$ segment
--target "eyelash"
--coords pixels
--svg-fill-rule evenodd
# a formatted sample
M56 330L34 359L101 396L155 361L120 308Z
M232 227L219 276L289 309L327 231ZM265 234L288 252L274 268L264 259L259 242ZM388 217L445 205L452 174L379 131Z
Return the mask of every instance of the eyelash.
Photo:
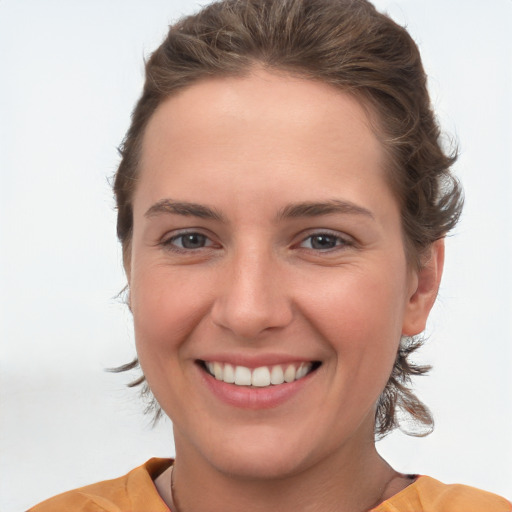
M310 233L295 246L310 251L321 253L326 253L343 249L354 245L353 241L347 237L343 237L338 234L326 231ZM162 241L160 245L174 252L181 253L190 253L202 249L208 249L216 244L206 235L196 231L187 231L172 236ZM184 240L186 236L191 237L200 237L200 247L184 247ZM334 246L325 248L313 247L313 240L325 238L328 241L334 242ZM306 241L310 241L311 247L305 247ZM181 239L181 246L175 243Z
M324 253L343 249L347 247L353 246L354 244L348 237L344 237L334 233L326 231L327 232L316 232L310 234L300 242L299 247L306 248L315 252L320 252ZM319 239L324 238L332 241L336 244L334 246L325 248L304 247L304 244L309 240L312 246L314 238Z
M185 232L182 232L163 240L161 243L162 246L174 252L181 253L186 253L195 252L196 250L208 248L213 246L214 242L206 235L202 233L195 231L189 231ZM200 237L206 244L199 247L193 248L188 248L183 246L183 242L186 236L191 237ZM175 244L176 241L181 240L181 246Z

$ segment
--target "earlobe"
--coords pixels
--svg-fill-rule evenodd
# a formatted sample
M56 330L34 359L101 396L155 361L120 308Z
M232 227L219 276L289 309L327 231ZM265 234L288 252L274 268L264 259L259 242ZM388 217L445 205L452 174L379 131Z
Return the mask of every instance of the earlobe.
M409 297L405 312L402 329L402 334L406 336L413 336L422 332L425 328L428 316L434 304L438 291L442 275L444 260L444 238L434 242L429 249L425 253L421 268L415 271L416 277L414 286Z

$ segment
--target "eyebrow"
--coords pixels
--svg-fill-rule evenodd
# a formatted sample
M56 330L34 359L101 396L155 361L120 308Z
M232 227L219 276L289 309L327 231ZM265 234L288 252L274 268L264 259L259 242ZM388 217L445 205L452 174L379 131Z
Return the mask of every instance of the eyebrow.
M224 217L220 213L209 207L200 204L188 202L174 201L168 198L159 201L150 207L145 213L145 217L151 217L166 213L169 214L173 214L185 216L192 216L204 219L210 219L220 221L224 221Z
M374 219L373 213L367 209L347 201L335 200L336 199L323 202L305 202L295 203L288 205L278 212L277 217L278 220L293 218L308 217L313 217L337 213L353 215L363 215L368 217ZM173 214L185 216L193 216L198 218L215 220L225 222L224 216L219 212L209 207L197 203L177 201L168 198L159 201L150 207L145 213L145 217L151 217L163 214Z
M278 214L278 219L306 217L314 217L318 216L339 213L337 214L362 215L374 219L374 215L370 210L347 201L333 199L325 202L304 202L291 204L282 209Z

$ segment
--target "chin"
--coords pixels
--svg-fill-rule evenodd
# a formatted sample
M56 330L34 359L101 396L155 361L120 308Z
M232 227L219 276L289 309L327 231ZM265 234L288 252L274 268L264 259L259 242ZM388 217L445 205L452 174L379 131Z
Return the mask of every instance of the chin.
M273 432L271 428L252 429L252 435L242 435L238 436L232 432L221 439L217 438L214 446L210 445L207 450L202 454L215 469L224 474L244 479L260 479L265 480L286 478L301 472L315 462L312 450L308 449L306 439L292 438L287 431L287 434Z
M260 480L271 480L287 478L299 473L305 469L305 462L300 453L289 454L282 450L280 452L274 451L267 453L263 450L254 449L235 452L233 450L229 450L211 462L217 466L217 470L225 474L243 479Z

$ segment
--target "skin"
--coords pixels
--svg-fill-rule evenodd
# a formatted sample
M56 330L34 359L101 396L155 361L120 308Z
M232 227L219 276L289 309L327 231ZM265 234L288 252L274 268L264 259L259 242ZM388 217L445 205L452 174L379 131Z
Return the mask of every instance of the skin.
M150 121L144 137L139 179L134 198L134 231L127 271L139 359L153 393L173 422L176 452L174 488L180 510L266 510L365 511L409 484L376 454L373 432L375 404L388 379L402 334L413 335L422 331L438 290L443 260L443 242L433 244L427 263L420 271L409 266L405 254L399 207L384 175L385 154L360 104L352 97L324 84L256 69L248 77L208 79L191 86L161 104ZM250 409L223 402L205 384L205 373L196 362L214 357L237 358L249 361L273 358L322 362L295 394L276 407ZM334 203L344 207L307 215L298 207L290 217L291 204ZM204 246L183 249L183 231L204 234ZM168 471L155 482L163 498L170 503ZM205 218L202 211L172 208L177 203L191 203L210 209L216 215Z

